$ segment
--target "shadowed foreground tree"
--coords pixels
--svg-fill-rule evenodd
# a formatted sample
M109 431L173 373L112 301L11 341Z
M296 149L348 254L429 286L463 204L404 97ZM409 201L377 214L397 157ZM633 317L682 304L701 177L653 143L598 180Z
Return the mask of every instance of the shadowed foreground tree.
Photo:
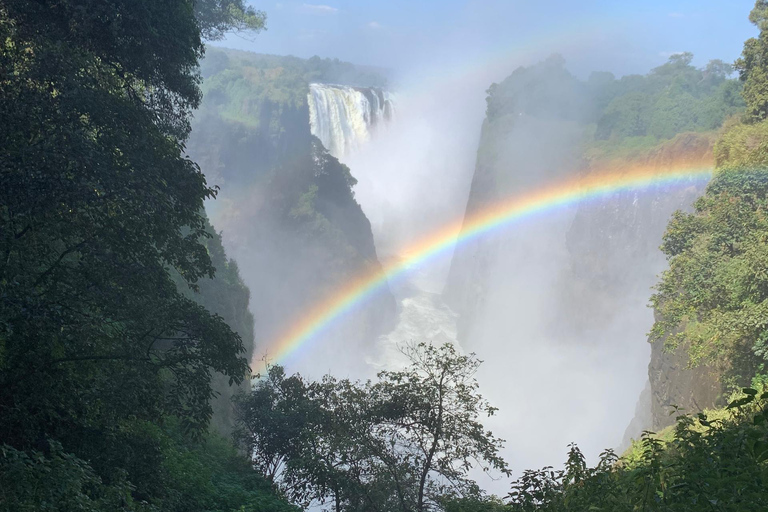
M210 2L138 0L63 0L53 1L5 0L0 3L0 169L0 436L4 469L11 455L22 465L53 455L49 462L76 470L87 462L90 467L76 482L120 483L140 500L149 500L160 487L163 459L160 437L152 425L170 416L178 417L183 429L202 435L210 420L211 376L214 371L227 375L231 383L240 382L249 372L241 338L222 320L179 291L174 276L180 276L184 287L196 289L198 281L215 275L209 255L201 241L208 237L202 202L216 195L197 166L184 156L184 141L189 129L189 114L200 102L198 60L203 54L201 28L214 36L229 28L239 14L232 10L243 2L216 2L235 17L208 20L195 18L195 7L204 8ZM255 12L246 10L244 23L256 26ZM16 452L37 453L29 460Z
M461 355L452 345L436 346L420 344L404 348L411 363L403 370L380 372L376 381L361 383L327 377L318 382L307 382L297 375L286 377L281 367L271 367L268 376L257 384L253 392L238 398L240 437L254 457L254 462L292 499L303 504L330 500L336 511L420 511L435 509L444 497L472 493L477 488L467 475L472 466L507 473L507 466L497 453L503 442L484 428L479 418L495 411L480 395L474 375L480 363L474 355Z

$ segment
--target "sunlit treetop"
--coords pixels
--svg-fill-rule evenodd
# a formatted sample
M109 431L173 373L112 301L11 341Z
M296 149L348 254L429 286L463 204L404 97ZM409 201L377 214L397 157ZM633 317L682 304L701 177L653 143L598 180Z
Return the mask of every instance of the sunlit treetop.
M266 28L266 14L262 12L244 4L244 0L198 0L195 5L195 14L198 20L202 38L209 41L221 40L227 32L245 32L256 33Z

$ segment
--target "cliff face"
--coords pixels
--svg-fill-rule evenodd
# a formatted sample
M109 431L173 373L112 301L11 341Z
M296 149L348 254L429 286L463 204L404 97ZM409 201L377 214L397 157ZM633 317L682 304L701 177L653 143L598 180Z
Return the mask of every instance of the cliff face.
M722 401L723 387L720 380L720 372L704 365L690 368L687 354L681 347L673 351L664 350L662 342L652 343L652 353L649 365L650 399L650 424L646 424L641 428L656 431L674 424L676 419L675 408L680 408L681 412L689 414L700 412L707 408L724 405ZM636 433L631 436L637 440Z
M596 417L611 411L609 422L624 417L629 425L624 442L646 429L660 428L675 420L667 414L672 403L692 412L714 404L721 392L715 375L706 369L689 370L682 351L667 353L659 343L649 347L646 334L653 324L653 312L646 306L658 276L666 267L666 260L658 248L673 211L690 208L694 200L704 192L703 179L693 180L673 186L649 186L640 193L632 191L614 193L611 197L562 209L550 209L534 220L521 222L498 236L488 235L457 248L443 297L458 315L458 338L466 348L502 359L524 376L532 364L541 369L528 380L540 379L536 393L551 383L538 374L557 367L547 378L566 386L582 381L580 392L600 394L599 406L587 399L557 404L565 415L572 406L581 415L591 406ZM693 68L665 65L644 77L626 77L620 80L600 73L584 83L571 76L556 58L530 68L522 68L489 89L488 107L465 217L494 202L525 195L527 191L593 173L623 174L639 167L650 172L692 167L713 168L712 148L715 137L710 130L722 123L722 115L703 126L690 126L703 131L678 133L665 123L663 103L676 85L671 76L680 75L697 85L702 79ZM716 87L734 86L729 81L697 93L702 106L717 96ZM588 429L593 435L606 427L596 420ZM640 90L647 99L634 102Z
M689 210L694 200L704 191L703 181L692 179L688 185L677 186L673 189L665 187L651 188L642 192L628 191L616 193L596 203L579 204L566 238L570 264L564 289L565 301L582 308L576 318L588 318L590 322L609 322L620 308L616 306L626 299L638 295L646 302L658 274L666 268L666 259L658 249L668 222L676 209ZM623 158L593 160L584 164L580 172L584 175L608 172L618 174L637 167L660 173L686 166L705 168L713 167L712 151L714 135L686 133L647 151ZM570 327L579 329L579 322ZM581 300L573 301L577 294Z
M692 180L689 185L670 190L662 188L638 194L627 192L617 194L597 204L586 204L579 207L567 234L570 267L563 281L562 306L577 313L563 317L570 319L566 330L584 331L595 325L627 322L640 315L638 329L649 330L653 319L650 310L643 310L660 273L666 268L666 260L658 248L672 214L677 210L690 210L693 201L704 192L704 183ZM662 342L652 343L648 371L649 384L640 399L634 420L627 430L624 442L637 437L646 429L656 430L675 423L675 414L669 415L674 404L688 412L696 412L715 404L720 392L718 376L706 368L687 369L687 359L682 348L672 352L664 350ZM713 134L684 133L650 150L621 159L591 161L585 165L583 173L599 172L609 169L614 173L635 166L660 171L688 166L710 168L714 166L712 151L715 138Z
M356 182L349 169L328 153L310 132L307 96L310 80L337 76L340 68L348 74L350 69L338 62L261 56L239 52L215 51L203 68L205 97L196 118L188 147L189 155L200 164L209 181L221 187L219 198L208 207L212 223L220 231L228 254L237 261L243 281L251 291L251 309L255 318L254 372L263 370L260 359L274 357L268 353L269 347L309 306L359 272L379 266L370 225L351 191ZM342 332L334 333L336 341L316 347L307 360L339 353L335 360L362 356L358 352L368 346L394 319L395 305L393 297L384 293L370 313L363 313Z
M199 294L187 290L196 301L210 311L221 316L231 329L238 333L243 341L245 352L242 356L251 359L253 355L254 323L252 314L249 309L250 291L241 278L238 267L234 260L228 258L223 246L221 237L209 226L211 237L203 241L206 246L213 265L216 269L215 279L203 279L198 282ZM229 377L215 372L213 376L213 389L216 395L211 402L213 411L212 426L222 435L227 436L231 434L235 421L232 400L233 395L240 389L248 389L249 381L245 381L238 387L229 385Z
M577 146L583 134L583 122L587 112L587 101L578 81L565 70L560 59L554 58L531 68L521 68L501 83L492 85L488 92L486 118L483 124L476 165L466 208L465 219L486 206L507 197L514 197L574 173L578 165ZM470 328L484 308L493 276L491 272L503 250L499 244L516 246L513 234L505 241L483 238L456 249L444 293L445 300L459 316L458 331L459 339L471 349Z

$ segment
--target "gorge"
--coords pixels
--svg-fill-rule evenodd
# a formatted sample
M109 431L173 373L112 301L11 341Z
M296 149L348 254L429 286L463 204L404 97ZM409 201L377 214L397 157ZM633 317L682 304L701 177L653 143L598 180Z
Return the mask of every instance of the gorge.
M439 343L448 342L490 358L484 366L479 380L503 412L492 422L495 431L537 436L555 417L520 408L529 395L549 395L553 413L581 419L546 435L553 439L548 461L554 465L567 442L576 437L586 453L596 455L609 438L614 446L626 446L644 430L669 425L668 406L712 407L718 398L707 381L694 388L674 384L688 379L684 363L674 363L661 349L652 351L644 339L654 317L645 305L657 275L664 268L663 257L656 250L669 217L678 209L688 209L706 183L695 179L686 185L618 194L594 204L578 205L462 246L455 253L405 273L389 286L399 303L399 319L392 332L383 332L374 346L369 340L366 360L376 368L396 367L402 363L398 348L409 341L427 339ZM672 140L625 157L587 160L582 156L584 127L595 121L594 101L608 88L585 90L584 84L568 73L557 58L527 69L519 69L505 81L492 87L471 188L467 168L457 171L457 184L449 201L429 205L443 219L457 215L457 204L467 201L466 217L488 204L576 176L643 166L658 172L686 165L712 168L712 139L710 135L682 134ZM397 251L435 226L412 213L420 208L417 201L387 196L392 191L408 194L407 178L399 178L396 188L387 183L395 172L418 174L439 182L446 174L418 168L419 151L408 151L409 162L392 157L392 149L408 147L404 126L413 121L407 108L397 110L406 121L371 137L369 120L377 119L362 92L349 88L330 91L310 85L310 125L315 135L324 130L328 146L344 149L340 157L361 181L356 196L372 224L378 254L386 260L408 257ZM541 445L528 455L523 446L510 446L521 468L535 465L543 455ZM560 390L574 385L588 391L578 397L560 396ZM425 153L451 150L440 143L420 149ZM409 222L400 220L393 199L408 213ZM326 105L312 112L312 102ZM506 385L499 384L498 375L505 375ZM636 411L635 402L642 393L643 399ZM332 136L328 126L338 127Z
M756 0L748 18L730 3L704 0L671 13L668 3L500 2L278 2L263 12L250 0L1 0L0 5L0 375L0 512L585 512L761 512L768 509L768 91L768 0Z

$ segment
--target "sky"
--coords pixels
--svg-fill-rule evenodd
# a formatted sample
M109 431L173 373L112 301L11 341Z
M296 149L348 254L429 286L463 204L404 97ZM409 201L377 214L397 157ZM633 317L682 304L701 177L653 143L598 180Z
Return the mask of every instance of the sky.
M757 32L747 18L755 0L581 0L340 0L284 1L250 1L251 5L267 13L267 30L255 36L231 35L218 45L264 53L310 57L314 55L387 68L406 74L419 70L429 73L462 72L477 66L506 66L506 57L514 54L513 63L525 64L557 51L564 55L571 71L585 77L592 70L610 71L618 75L642 73L666 61L670 54L687 51L695 54L694 64L703 65L712 58L731 62L740 54L744 40Z

